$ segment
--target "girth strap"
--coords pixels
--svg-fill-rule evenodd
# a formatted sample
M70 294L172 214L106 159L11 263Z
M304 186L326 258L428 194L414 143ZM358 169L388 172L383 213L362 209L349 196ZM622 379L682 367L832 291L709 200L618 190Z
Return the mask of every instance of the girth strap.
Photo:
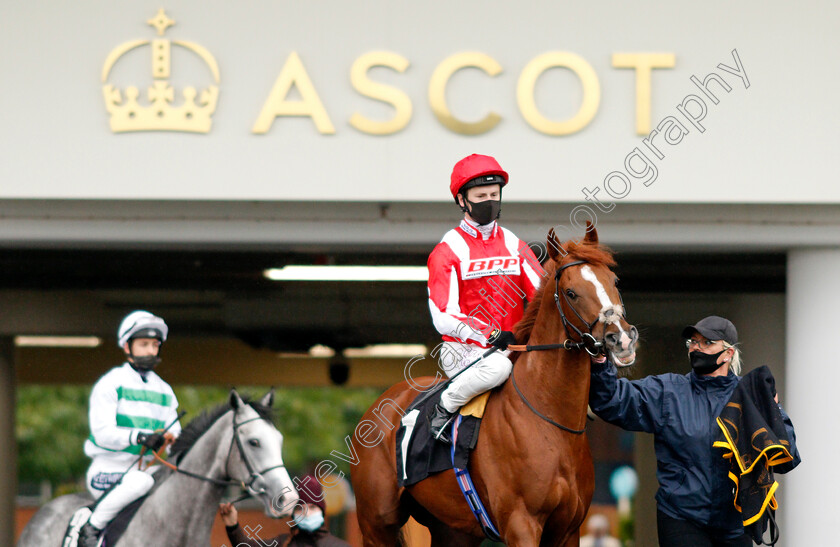
M467 502L469 507L482 529L486 537L492 541L497 542L503 542L499 534L476 491L469 472L466 468L459 468L455 466L455 452L457 444L458 433L458 429L464 416L458 415L453 422L451 435L452 443L450 455L457 482Z

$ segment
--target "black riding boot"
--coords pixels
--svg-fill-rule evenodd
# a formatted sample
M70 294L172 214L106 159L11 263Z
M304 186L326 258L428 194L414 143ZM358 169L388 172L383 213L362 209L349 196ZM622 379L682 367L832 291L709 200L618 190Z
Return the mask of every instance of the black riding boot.
M433 438L444 443L449 444L451 439L448 433L447 428L456 413L447 411L439 403L434 406L434 413L430 420L430 431Z
M101 531L88 522L84 524L79 533L78 547L97 547Z

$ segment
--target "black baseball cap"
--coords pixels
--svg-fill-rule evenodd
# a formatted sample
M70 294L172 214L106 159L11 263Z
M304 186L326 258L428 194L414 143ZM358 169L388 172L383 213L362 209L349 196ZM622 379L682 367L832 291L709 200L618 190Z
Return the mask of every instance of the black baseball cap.
M713 341L722 340L732 345L738 343L738 337L736 328L729 320L718 316L709 316L699 321L694 325L688 326L683 329L682 334L682 338L688 338L695 332L697 332L709 340Z

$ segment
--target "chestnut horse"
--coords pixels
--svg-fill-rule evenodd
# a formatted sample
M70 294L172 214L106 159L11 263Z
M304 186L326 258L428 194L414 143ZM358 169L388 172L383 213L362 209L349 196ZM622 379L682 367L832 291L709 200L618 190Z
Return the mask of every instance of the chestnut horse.
M590 226L583 241L560 244L552 229L548 235L549 260L545 266L544 281L515 330L517 340L532 345L555 345L552 349L515 354L515 387L510 379L494 391L487 404L478 441L469 459L469 469L476 489L503 541L510 546L579 546L579 529L588 511L594 488L594 469L585 429L590 379L590 357L579 342L589 334L589 341L610 352L617 363L626 365L634 360L637 330L626 322L615 275L610 269L615 263L609 250L600 246L594 226ZM364 415L362 420L389 421L393 429L380 428L385 437L381 443L358 447L357 461L351 470L359 522L366 546L392 546L401 541L400 530L410 516L430 529L433 545L477 546L485 537L457 485L453 470L438 473L408 487L398 488L395 437L400 417L394 410L389 417L373 411L387 398L405 410L418 394L406 381L389 388ZM537 415L535 411L573 431L563 430ZM516 391L516 386L534 409L532 411ZM413 385L433 383L416 378Z

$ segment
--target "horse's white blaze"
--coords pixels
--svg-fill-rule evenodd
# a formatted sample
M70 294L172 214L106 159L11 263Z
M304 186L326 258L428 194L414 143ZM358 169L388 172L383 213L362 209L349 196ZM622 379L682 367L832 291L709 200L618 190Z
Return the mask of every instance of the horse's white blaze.
M599 315L599 320L606 324L614 323L620 329L622 341L626 335L621 326L620 321L623 316L623 307L619 304L614 304L610 299L605 289L594 273L588 265L584 265L581 270L582 277L594 285L596 290L596 294L602 306ZM605 313L609 311L614 311L610 316Z

